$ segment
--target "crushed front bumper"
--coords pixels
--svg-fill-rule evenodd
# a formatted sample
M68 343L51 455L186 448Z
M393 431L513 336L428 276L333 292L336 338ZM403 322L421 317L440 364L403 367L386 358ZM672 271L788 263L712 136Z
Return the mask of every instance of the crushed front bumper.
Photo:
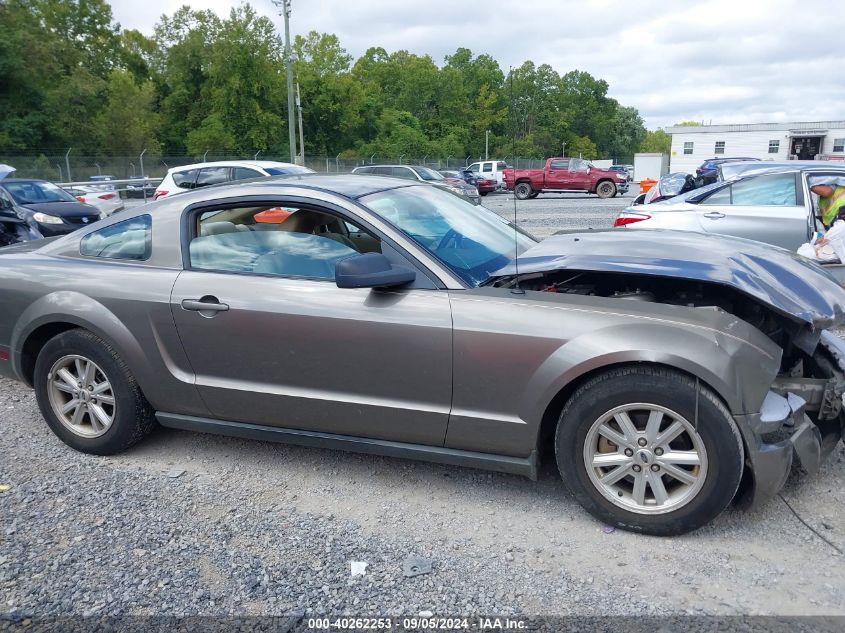
M845 384L833 377L825 386L819 381L784 380L782 386L787 388L791 386L802 395L781 389L769 391L758 414L735 416L746 446L746 476L739 492L739 502L745 506L754 506L779 492L787 481L794 464L809 475L817 472L825 459L845 435L845 415L842 411ZM825 331L820 342L835 363L835 369L845 376L845 341ZM807 411L814 413L812 420Z

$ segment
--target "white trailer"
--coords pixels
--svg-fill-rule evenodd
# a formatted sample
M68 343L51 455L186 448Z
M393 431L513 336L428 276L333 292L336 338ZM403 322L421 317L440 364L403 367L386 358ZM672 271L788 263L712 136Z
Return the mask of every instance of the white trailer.
M657 180L669 171L669 158L666 154L658 153L637 153L634 157L634 168L633 181L638 182L648 179Z

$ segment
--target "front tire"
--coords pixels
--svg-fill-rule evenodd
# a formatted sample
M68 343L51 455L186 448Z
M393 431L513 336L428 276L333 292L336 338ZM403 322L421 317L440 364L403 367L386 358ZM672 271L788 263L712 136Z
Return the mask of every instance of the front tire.
M515 197L519 200L525 200L531 197L534 192L533 188L530 183L525 182L521 182L516 185L514 192Z
M598 184L596 189L596 193L598 197L603 199L610 198L615 196L617 192L617 187L613 182L609 181L603 181Z
M90 332L78 328L58 335L46 343L36 359L34 382L37 401L42 414L53 432L68 446L82 452L100 455L109 455L120 452L142 439L155 427L154 413L129 369L111 346Z
M558 424L555 440L557 465L566 485L584 508L601 521L622 529L656 535L678 535L697 529L719 515L735 496L743 472L743 447L739 432L730 413L714 393L695 379L670 369L648 366L632 366L610 370L589 380L577 389L565 406Z

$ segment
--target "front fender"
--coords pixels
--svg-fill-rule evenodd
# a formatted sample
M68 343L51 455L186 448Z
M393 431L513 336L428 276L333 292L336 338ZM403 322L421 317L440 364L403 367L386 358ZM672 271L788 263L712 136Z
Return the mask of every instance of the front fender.
M719 395L733 414L757 412L780 366L780 349L753 327L728 315L724 316L731 320L731 334L701 326L660 322L636 322L610 326L587 332L566 342L543 362L529 380L520 405L520 417L525 420L540 421L549 405L562 390L585 375L602 368L621 364L645 362L672 367L699 378Z

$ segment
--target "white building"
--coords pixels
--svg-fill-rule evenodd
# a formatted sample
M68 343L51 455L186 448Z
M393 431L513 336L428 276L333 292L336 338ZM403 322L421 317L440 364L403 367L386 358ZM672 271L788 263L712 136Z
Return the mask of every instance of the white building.
M668 127L664 130L671 135L670 171L691 173L707 159L722 157L746 157L780 161L792 159L809 160L817 159L830 160L845 160L845 121L822 121L813 122L775 123Z

